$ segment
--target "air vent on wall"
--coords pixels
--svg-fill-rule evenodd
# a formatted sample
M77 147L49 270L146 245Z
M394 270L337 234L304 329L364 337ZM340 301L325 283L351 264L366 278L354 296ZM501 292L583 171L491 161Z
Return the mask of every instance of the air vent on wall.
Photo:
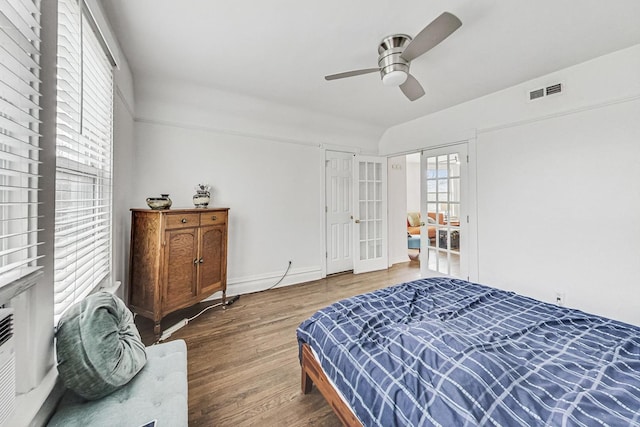
M546 87L545 91L547 96L554 94L560 93L562 90L562 84L560 83L559 83Z
M558 83L542 88L529 91L529 102L543 97L552 95L562 93L563 87L563 83Z
M544 89L538 89L529 92L529 99L532 100L543 97L544 95Z

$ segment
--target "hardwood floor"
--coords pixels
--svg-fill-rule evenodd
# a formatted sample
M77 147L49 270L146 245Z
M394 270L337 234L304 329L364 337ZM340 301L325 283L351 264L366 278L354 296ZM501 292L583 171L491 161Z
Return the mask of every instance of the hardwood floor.
M406 262L383 271L357 275L343 274L312 282L245 295L225 310L220 307L210 309L171 336L169 340L185 339L188 349L189 396L189 426L340 426L340 422L315 387L309 395L302 395L300 388L300 369L295 331L299 324L319 309L343 298L419 278L419 264ZM195 315L208 304L201 304L167 316L161 326L167 328L179 320ZM153 343L153 322L137 315L136 322L146 345Z
M460 277L460 255L452 252L449 259L446 252L439 252L438 254L439 262L436 266L435 257L431 257L428 261L429 269L435 272L439 267L441 274L449 274L455 277ZM417 249L408 249L408 252L411 262L420 263L419 257L420 253Z

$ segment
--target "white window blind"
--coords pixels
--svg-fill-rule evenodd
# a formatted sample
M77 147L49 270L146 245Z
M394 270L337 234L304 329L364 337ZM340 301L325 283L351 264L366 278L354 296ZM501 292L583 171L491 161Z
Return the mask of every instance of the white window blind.
M41 268L37 265L38 227L38 168L39 146L39 90L40 2L36 0L0 0L0 234L0 288Z
M86 14L76 0L60 0L58 12L58 68L57 101L55 245L55 323L69 306L85 297L110 276L111 267L112 215L112 148L113 76L112 65Z

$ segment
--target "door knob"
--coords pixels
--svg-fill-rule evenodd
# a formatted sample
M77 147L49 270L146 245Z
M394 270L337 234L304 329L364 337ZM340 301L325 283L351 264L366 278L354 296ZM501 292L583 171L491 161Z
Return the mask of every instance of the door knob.
M356 224L359 224L360 222L359 218L358 220L357 218L355 221Z
M425 226L425 223L424 222L420 222L420 226Z

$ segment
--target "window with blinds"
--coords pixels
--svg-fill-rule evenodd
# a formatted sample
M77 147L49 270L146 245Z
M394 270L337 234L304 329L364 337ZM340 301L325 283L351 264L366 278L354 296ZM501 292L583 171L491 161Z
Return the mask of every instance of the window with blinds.
M38 168L39 146L39 77L40 13L38 0L0 0L0 229L0 288L32 273L41 268L37 265L38 227Z
M54 310L56 323L66 308L85 297L110 276L111 266L112 145L113 79L112 65L94 29L89 17L77 0L60 0L58 12L58 55L56 165L55 250L55 303Z

